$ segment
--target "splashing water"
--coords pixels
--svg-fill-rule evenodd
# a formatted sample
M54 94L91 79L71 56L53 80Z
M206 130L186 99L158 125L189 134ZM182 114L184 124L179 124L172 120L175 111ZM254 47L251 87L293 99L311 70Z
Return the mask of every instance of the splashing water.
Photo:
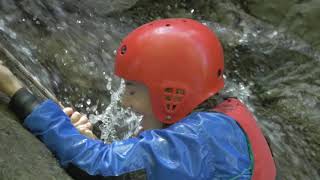
M224 97L237 97L242 103L246 104L247 108L252 112L256 111L255 110L249 98L252 96L252 91L251 93L250 87L254 85L254 83L252 82L248 84L250 85L244 85L244 83L240 82L239 83L236 79L232 79L228 78L224 75L225 83L224 89L220 91L220 94Z
M108 85L107 89L110 89L110 93L111 97L110 103L104 111L103 113L96 115L90 115L90 121L93 123L101 122L101 125L99 127L101 131L101 139L105 142L109 143L115 140L127 139L128 138L137 135L141 128L140 126L143 116L135 113L128 108L123 108L119 103L121 99L121 95L123 94L125 89L125 85L124 80L121 80L119 88L115 91L111 90L111 78L108 78Z

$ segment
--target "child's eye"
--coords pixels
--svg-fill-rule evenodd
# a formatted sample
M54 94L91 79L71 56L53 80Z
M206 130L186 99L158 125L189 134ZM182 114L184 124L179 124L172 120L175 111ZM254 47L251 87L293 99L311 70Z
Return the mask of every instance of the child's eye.
M125 85L128 86L133 85L133 83L129 82L125 82Z
M135 91L129 91L130 96L131 95L134 95L135 93Z

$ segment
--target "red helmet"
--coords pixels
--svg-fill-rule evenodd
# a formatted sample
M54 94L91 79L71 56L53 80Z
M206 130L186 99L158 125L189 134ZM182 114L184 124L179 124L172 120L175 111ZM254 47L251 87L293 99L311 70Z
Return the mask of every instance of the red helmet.
M151 98L152 109L157 118L162 122L168 124L172 124L183 118L202 102L219 91L224 86L223 73L224 67L223 50L219 41L215 34L206 26L194 20L188 19L165 19L154 21L143 25L132 32L123 40L117 52L115 67L115 74L127 80L139 82L148 87Z

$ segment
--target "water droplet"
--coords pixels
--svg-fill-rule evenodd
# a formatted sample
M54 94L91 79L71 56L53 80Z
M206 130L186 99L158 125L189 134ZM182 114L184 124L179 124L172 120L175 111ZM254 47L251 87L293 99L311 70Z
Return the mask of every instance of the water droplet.
M88 106L86 109L87 112L90 112L90 108Z
M91 103L91 99L88 99L86 103L88 104L86 105L90 105Z
M99 106L95 105L91 107L91 111L93 112L97 111L97 107Z
M80 20L75 21L79 24L81 24L83 22Z
M209 25L205 22L201 23L206 26L207 26Z
M109 92L111 89L111 82L110 81L108 82L106 87Z

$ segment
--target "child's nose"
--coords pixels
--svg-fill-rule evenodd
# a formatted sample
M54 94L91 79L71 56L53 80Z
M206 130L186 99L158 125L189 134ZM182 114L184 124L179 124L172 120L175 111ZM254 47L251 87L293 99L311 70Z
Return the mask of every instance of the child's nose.
M121 106L126 108L130 107L129 99L126 95L122 95L120 100L120 104Z

